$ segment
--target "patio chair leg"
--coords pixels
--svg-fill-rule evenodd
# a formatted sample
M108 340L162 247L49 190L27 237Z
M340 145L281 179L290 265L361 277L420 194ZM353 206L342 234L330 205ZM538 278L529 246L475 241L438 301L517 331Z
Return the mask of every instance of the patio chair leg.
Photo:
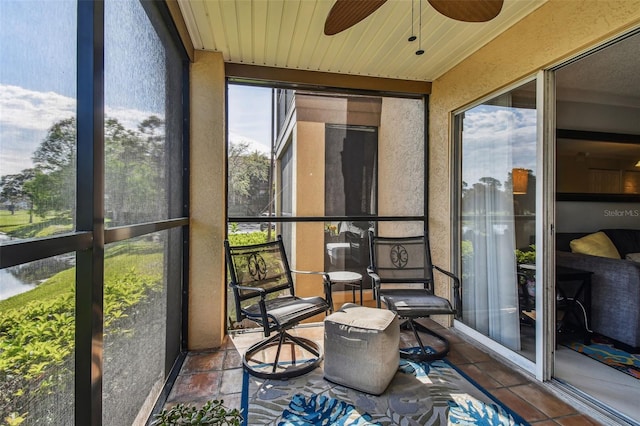
M276 352L275 359L273 363L272 373L275 373L278 365L280 353L282 348L282 346L285 341L286 333L282 332L284 333L279 333L279 341L278 346Z
M248 348L243 358L243 366L248 373L258 378L281 380L305 374L316 368L323 361L323 356L318 344L306 338L292 336L284 330ZM286 344L291 345L291 360L279 362L282 346ZM255 355L261 352L266 351L273 346L277 346L275 356L272 361ZM310 357L299 362L296 359L296 345L309 353Z
M416 322L410 317L402 326L403 329L411 329L416 340L419 346L419 353L412 352L401 348L400 351L400 356L405 359L409 359L415 361L432 361L444 358L448 353L450 349L450 345L447 339L443 336L426 327L421 324ZM418 331L420 331L434 336L444 344L444 348L442 350L432 353L427 350L419 336Z
M320 356L320 352L317 349L317 345L313 344L314 345L309 345L306 343L308 340L303 338L299 338L291 335L288 333L286 333L287 337L296 344L300 346L311 353L315 356Z

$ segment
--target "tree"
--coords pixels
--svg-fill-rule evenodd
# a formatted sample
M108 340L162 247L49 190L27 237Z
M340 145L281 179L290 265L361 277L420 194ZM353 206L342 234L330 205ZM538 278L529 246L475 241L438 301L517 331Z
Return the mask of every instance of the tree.
M35 151L32 157L35 165L44 172L59 171L75 168L76 156L76 122L75 118L67 118L56 123L49 129L45 138Z
M489 188L493 190L498 190L501 188L502 184L498 179L491 177L483 177L479 179L480 182Z
M25 190L25 183L34 177L35 171L32 169L24 169L20 174L5 175L0 178L0 198L3 202L8 203L12 214L14 214L16 205L22 202L29 202L29 209L32 210L32 203L28 193ZM31 217L30 224L32 221Z
M249 145L245 143L232 144L229 149L228 162L228 171L229 205L243 210L241 214L256 215L262 212L267 206L269 202L269 190L268 192L269 179L270 159L264 154L257 151L249 152Z
M76 121L74 117L58 121L49 129L45 138L37 148L32 157L36 169L31 179L24 184L32 203L32 212L44 218L49 211L67 211L74 215L76 179L76 146L77 142Z
M25 191L28 195L32 204L31 212L43 218L51 211L59 211L68 210L69 206L66 202L67 196L63 195L65 187L62 183L63 179L60 172L55 172L47 174L36 168L33 178L26 181L24 185Z
M113 213L115 221L123 223L134 219L141 220L157 218L161 215L161 209L166 206L165 143L164 121L156 116L150 116L141 122L136 129L127 129L116 119L108 117L105 121L105 209ZM77 159L76 122L75 118L67 118L54 123L48 131L46 136L34 152L32 157L35 167L24 171L19 174L3 176L0 181L2 199L14 205L21 200L28 200L31 212L43 217L49 212L74 211L76 191L76 165Z
M110 118L105 121L105 207L115 225L155 219L162 216L161 209L166 206L165 147L164 122L156 116L151 116L141 122L137 130L127 129L115 119Z

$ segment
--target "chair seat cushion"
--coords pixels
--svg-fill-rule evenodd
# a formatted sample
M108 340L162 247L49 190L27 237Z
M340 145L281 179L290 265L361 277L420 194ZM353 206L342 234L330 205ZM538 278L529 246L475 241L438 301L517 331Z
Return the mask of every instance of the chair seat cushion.
M423 289L399 288L394 289L381 290L381 299L387 305L389 309L396 312L399 316L407 318L419 318L431 315L448 314L454 314L455 311L447 299L433 295Z
M284 296L268 300L265 303L270 318L270 322L277 322L280 328L287 328L296 324L302 320L327 311L328 306L327 302L321 297L307 297L303 298L288 296ZM243 311L248 318L255 321L261 321L260 307L256 304L243 309Z

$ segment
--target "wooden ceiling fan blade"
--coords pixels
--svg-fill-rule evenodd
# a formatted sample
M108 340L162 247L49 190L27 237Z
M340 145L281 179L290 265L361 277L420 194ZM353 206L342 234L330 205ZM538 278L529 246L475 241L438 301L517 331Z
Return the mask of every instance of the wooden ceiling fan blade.
M386 0L336 0L325 21L324 30L325 35L333 35L347 29L361 21L370 15L386 2Z
M442 14L455 20L466 22L484 22L489 21L496 17L501 11L503 4L503 0L428 0L432 7Z

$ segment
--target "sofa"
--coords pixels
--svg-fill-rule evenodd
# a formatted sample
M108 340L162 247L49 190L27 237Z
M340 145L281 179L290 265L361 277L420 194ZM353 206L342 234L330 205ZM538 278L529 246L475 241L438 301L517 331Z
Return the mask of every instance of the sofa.
M603 235L595 232L571 233L556 233L556 265L593 272L591 284L592 307L591 320L591 328L594 332L612 339L617 346L636 353L640 350L640 261L637 256L640 251L640 230L624 229L603 229L599 231L605 235L604 240L608 240L615 247L614 254L607 258L601 255L585 254L579 245L589 238ZM614 258L616 249L620 258Z

